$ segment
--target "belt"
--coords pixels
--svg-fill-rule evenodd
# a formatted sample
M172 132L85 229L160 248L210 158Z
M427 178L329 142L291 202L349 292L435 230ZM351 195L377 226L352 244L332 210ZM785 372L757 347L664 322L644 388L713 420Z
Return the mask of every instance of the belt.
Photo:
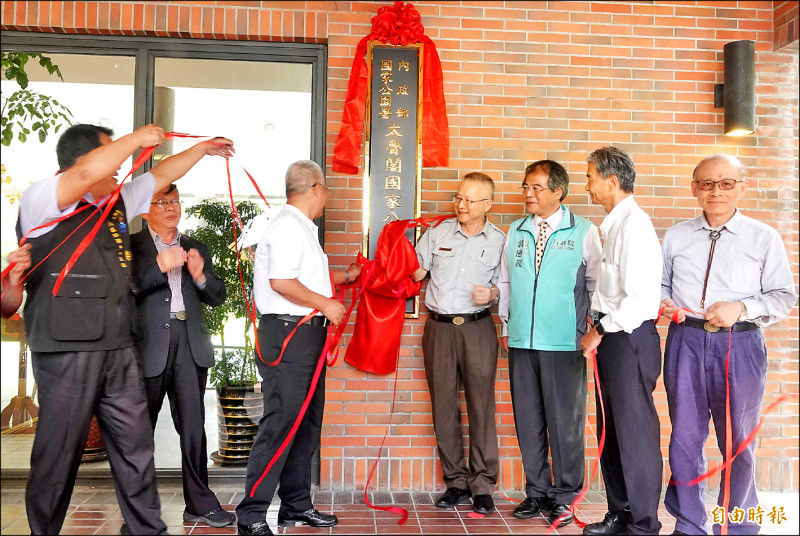
M183 321L186 320L186 315L184 310L179 310L181 311L174 312L170 312L170 319Z
M306 323L310 325L316 326L327 327L332 322L326 317L321 315L317 315L308 320ZM266 316L272 316L279 320L281 320L289 322L298 323L304 318L303 316L289 315L263 315Z
M491 313L489 307L477 313L469 313L454 315L439 314L433 311L429 311L429 317L436 321L450 323L457 325L461 325L467 322L473 322L488 317Z
M689 327L699 329L703 329L708 332L713 333L721 331L725 332L729 329L713 325L704 320L691 317L686 317L684 324ZM731 327L731 331L738 332L760 329L757 324L750 322L737 322Z

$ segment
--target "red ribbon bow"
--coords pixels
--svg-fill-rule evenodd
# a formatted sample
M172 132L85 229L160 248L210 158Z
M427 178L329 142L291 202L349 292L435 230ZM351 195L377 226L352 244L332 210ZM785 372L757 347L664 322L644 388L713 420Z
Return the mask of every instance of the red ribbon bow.
M419 12L409 3L398 0L394 5L381 7L372 20L372 31L358 43L351 71L344 105L342 125L334 148L333 171L357 175L360 157L368 80L368 72L365 58L368 42L375 40L400 46L423 42L423 103L422 134L423 166L448 166L449 150L449 128L447 120L443 89L443 79L440 59L433 41L425 35Z

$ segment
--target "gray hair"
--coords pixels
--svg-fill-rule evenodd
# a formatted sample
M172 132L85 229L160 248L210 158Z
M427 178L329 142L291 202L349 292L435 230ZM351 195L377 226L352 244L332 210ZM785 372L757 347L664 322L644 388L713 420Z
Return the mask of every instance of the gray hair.
M318 183L325 183L324 175L320 166L315 162L311 160L300 160L291 164L286 171L285 182L286 196L288 197L293 194L302 194L306 192Z
M717 153L706 157L701 160L694 169L692 175L693 179L697 180L696 175L698 170L706 163L717 160L724 160L736 169L741 180L746 180L746 167L739 159L733 156L721 153Z
M636 176L636 172L634 166L631 156L616 147L608 146L596 150L591 153L587 159L587 163L594 163L598 173L604 180L614 174L618 178L622 191L628 193L632 193Z
M526 167L525 174L525 179L531 174L538 170L548 174L548 187L554 192L557 188L562 188L561 202L568 195L569 183L569 177L567 172L561 164L552 160L541 160L533 163Z
M493 179L486 174L479 172L471 172L466 174L463 178L464 181L468 181L485 184L489 188L490 194L490 199L494 200L495 190L495 185Z

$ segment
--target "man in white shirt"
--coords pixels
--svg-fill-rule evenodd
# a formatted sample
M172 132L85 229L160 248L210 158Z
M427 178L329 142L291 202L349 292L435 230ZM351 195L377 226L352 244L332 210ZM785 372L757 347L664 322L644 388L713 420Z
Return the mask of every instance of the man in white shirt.
M543 511L549 511L548 521L560 527L570 523L574 517L568 506L582 490L584 479L584 426L587 366L581 351L580 340L587 330L590 296L594 289L601 248L597 228L589 221L572 213L562 202L568 193L569 177L563 166L552 160L542 160L528 165L521 188L526 210L529 214L511 224L502 257L498 286L500 290L499 315L503 323L502 347L508 352L510 381L516 428L526 477L526 498L514 511L514 516L523 519L536 517ZM547 450L552 454L552 473Z
M605 241L592 306L599 319L580 342L586 358L597 350L597 367L605 416L598 415L598 427L605 426L606 442L601 458L601 467L606 488L609 511L602 522L586 525L583 533L590 535L629 534L657 534L661 526L657 513L662 481L662 459L660 449L660 427L652 396L661 368L660 340L655 326L660 300L661 274L661 248L650 219L637 205L632 195L636 174L631 156L614 147L605 147L592 152L588 158L587 190L593 203L601 205L608 214L599 228Z
M319 442L325 395L325 370L324 365L314 394L294 437L263 479L262 474L292 427L308 392L327 337L327 326L344 320L345 306L333 298L333 284L349 283L357 279L361 271L360 265L330 275L328 260L319 242L319 229L312 220L321 216L328 198L328 191L321 168L313 161L303 160L291 164L286 173L287 204L269 224L256 250L253 292L256 306L261 316L257 334L261 356L254 356L262 378L265 414L259 422L259 430L248 461L245 496L237 507L238 535L272 535L266 520L266 513L277 487L281 502L277 523L283 527L302 523L315 527L329 527L338 523L337 516L318 512L311 502L310 492L312 455ZM284 341L296 327L297 331L286 348L281 361L275 366L266 365L278 359ZM315 309L321 312L298 327L298 323Z
M668 459L672 475L665 496L665 507L676 519L675 534L696 534L708 532L704 481L692 486L672 482L689 482L706 472L704 448L709 432L709 415L714 421L718 447L725 457L726 398L730 400L732 450L736 451L759 422L766 383L768 356L761 328L779 321L790 313L797 297L792 272L780 234L770 226L742 214L736 207L738 198L746 193L746 167L736 158L722 153L705 157L694 169L691 189L704 214L668 229L663 242L664 261L662 285L663 304L666 316L678 315L669 327L664 358L664 381L672 426ZM737 508L743 511L758 507L755 479L755 442L751 442L731 463L729 510ZM749 517L741 522L728 525L728 534L757 534L761 526ZM720 524L714 524L713 533L720 534ZM723 485L717 503L723 503Z

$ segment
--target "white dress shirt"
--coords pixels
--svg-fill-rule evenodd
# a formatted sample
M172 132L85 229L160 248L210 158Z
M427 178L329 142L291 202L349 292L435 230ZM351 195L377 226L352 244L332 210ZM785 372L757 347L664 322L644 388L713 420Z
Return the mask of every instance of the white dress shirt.
M763 327L779 321L789 314L797 298L792 271L779 233L769 225L743 215L738 209L733 217L719 229L721 233L716 245L706 288L705 308L700 306L711 244L710 233L713 229L702 214L695 218L678 224L667 231L663 241L664 260L662 286L662 299L671 298L677 306L703 313L713 304L722 301L731 302L742 301L747 309L747 319ZM691 312L686 316L699 317Z
M592 223L585 236L582 248L583 261L586 266L586 281L590 303L596 286L596 276L601 256L601 246L597 227ZM502 336L507 336L507 325L509 314L510 292L511 292L507 253L508 239L507 237L502 252L499 277L497 283L499 295L498 313L502 323ZM545 234L545 244L561 223L565 211L560 207L556 212L544 219L547 223ZM538 241L540 223L543 219L535 214L531 221L531 231Z
M326 297L333 297L329 272L328 259L319 243L318 228L315 223L293 205L286 204L268 224L255 252L253 292L256 306L260 314L282 314L304 316L311 312L312 308L299 305L288 300L271 288L270 279L296 279L310 290Z
M592 300L592 309L607 315L600 321L607 332L625 331L630 334L645 321L656 319L660 305L662 266L662 254L658 238L649 216L636 204L632 194L617 204L605 218L600 226L604 242L596 287Z

